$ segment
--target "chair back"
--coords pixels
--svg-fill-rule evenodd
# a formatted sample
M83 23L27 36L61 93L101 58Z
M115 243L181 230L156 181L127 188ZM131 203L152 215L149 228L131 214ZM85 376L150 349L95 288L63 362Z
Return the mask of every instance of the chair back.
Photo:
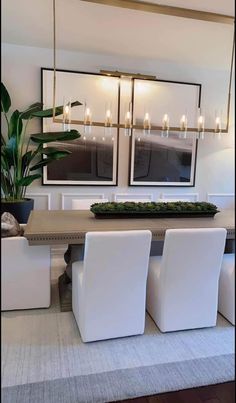
M191 301L192 306L196 305L196 310L199 303L199 295L203 304L205 299L206 301L211 297L217 302L218 283L223 256L227 231L223 228L195 228L193 229L170 229L166 231L163 254L160 271L160 293L162 293L163 300L175 300L178 307L179 303L180 312L187 309L188 301Z
M97 203L103 203L108 202L108 199L102 198L104 199L73 199L72 202L72 210L89 210L92 204Z
M148 230L135 230L132 231L87 232L85 240L85 245L84 262L82 296L83 301L88 310L92 309L96 311L96 307L99 305L101 311L107 311L107 304L112 304L112 309L115 317L121 315L117 312L123 311L124 316L129 317L129 312L133 314L135 305L140 316L140 310L145 312L146 284L152 233Z

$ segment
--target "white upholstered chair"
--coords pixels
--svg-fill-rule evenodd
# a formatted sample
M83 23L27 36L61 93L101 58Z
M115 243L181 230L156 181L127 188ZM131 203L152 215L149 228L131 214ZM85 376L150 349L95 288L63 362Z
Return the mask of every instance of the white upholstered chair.
M166 231L164 244L163 255L150 258L147 286L147 310L159 328L163 332L206 327L216 326L218 295L218 284L226 236L226 230L222 228L199 228L197 229L171 229Z
M108 202L108 199L102 198L104 199L100 198L102 199L73 199L72 202L72 210L89 210L91 205L94 203L103 203Z
M228 254L224 254L221 269L219 283L219 291L218 310L222 315L234 325L235 325L235 253L230 253Z
M1 311L38 308L45 308L50 306L50 246L29 246L27 239L23 236L15 236L17 237L2 238L1 241L2 250L1 275Z
M85 342L142 334L144 332L145 318L146 285L151 238L151 232L147 230L142 230L138 231L120 231L98 232L90 232L86 233L85 246L84 262L75 262L72 266L72 309L81 334L82 340Z

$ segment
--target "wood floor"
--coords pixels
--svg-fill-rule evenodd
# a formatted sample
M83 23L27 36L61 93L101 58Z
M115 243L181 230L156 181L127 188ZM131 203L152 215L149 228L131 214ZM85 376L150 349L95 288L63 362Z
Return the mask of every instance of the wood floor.
M179 403L235 403L235 382L228 382L224 383L191 389L184 390L175 392L171 392L148 397L143 397L135 399L131 399L122 401L122 403Z

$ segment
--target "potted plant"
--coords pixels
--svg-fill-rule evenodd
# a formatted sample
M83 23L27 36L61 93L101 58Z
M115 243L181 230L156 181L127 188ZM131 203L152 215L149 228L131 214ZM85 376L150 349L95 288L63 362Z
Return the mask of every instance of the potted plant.
M8 211L21 223L27 222L29 214L33 207L33 199L26 199L26 190L31 183L42 176L40 169L53 161L66 157L71 152L46 145L56 141L72 140L77 139L81 136L77 130L32 134L27 137L27 128L30 121L34 118L49 118L53 116L53 108L49 109L43 110L43 104L38 102L31 105L23 111L16 110L10 114L11 99L5 86L1 82L1 110L6 122L6 134L1 136L1 213ZM55 116L63 114L63 106L55 107ZM83 104L77 101L71 104L72 107Z
M218 211L217 206L211 203L205 202L184 202L181 201L177 202L117 202L99 203L95 203L91 206L90 210L94 213L96 218L147 218L154 217L152 218L175 217L213 217Z

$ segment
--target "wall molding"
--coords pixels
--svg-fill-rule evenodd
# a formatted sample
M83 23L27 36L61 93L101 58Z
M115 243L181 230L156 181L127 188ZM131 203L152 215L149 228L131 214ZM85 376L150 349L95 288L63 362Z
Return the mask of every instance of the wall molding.
M151 194L143 194L131 193L133 194L125 193L115 193L113 196L113 200L116 202L120 201L124 201L127 199L132 199L136 201L146 200L151 202L153 199L153 195Z
M72 200L73 198L86 199L94 198L95 199L101 199L101 200L105 198L104 194L86 193L61 193L61 209L64 210L65 210L66 204L66 200Z
M181 199L189 199L194 202L197 202L199 199L199 194L197 193L161 193L161 199L163 199L167 198L172 199L170 198L176 199L180 198Z
M44 197L45 199L46 197L46 206L47 208L45 209L50 210L51 208L51 194L49 193L41 193L39 192L35 193L31 192L33 193L28 193L27 192L26 197L31 198L33 198L35 200L39 199L39 200ZM36 207L35 210L38 210Z
M235 194L233 193L207 193L207 201L211 203L215 204L219 207L227 208L229 209L234 207L232 206L235 202Z

